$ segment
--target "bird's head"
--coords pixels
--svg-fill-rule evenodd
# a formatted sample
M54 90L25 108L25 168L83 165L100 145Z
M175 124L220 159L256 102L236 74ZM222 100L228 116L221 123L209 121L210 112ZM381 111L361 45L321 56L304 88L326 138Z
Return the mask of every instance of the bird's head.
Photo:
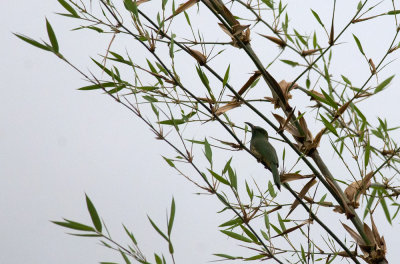
M249 125L252 131L252 136L255 136L260 135L264 136L268 138L268 132L264 129L262 127L256 126L252 124L249 122L245 122L245 124Z

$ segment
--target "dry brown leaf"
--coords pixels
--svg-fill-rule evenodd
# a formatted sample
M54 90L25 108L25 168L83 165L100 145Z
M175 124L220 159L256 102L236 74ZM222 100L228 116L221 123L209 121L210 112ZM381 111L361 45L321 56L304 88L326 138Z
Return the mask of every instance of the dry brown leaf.
M193 58L195 58L200 65L205 65L207 62L207 58L204 54L199 51L188 48L189 51Z
M225 145L227 145L235 149L242 149L242 147L238 144L231 142L223 141L216 138L212 137L214 139Z
M197 98L202 101L207 102L210 104L215 104L216 103L215 100L211 99L207 97L206 98L200 97Z
M336 118L342 115L346 109L347 109L351 102L349 101L347 102L338 109L336 114L335 117Z
M150 1L151 0L137 0L136 3L137 7L138 6L143 3Z
M314 176L302 189L298 195L300 199L303 199L306 194L309 190L317 181L315 179L316 177ZM286 217L287 218L300 203L301 202L296 199L292 204L290 208L290 210Z
M323 128L315 137L313 140L313 148L315 148L315 149L319 147L320 141L322 139L322 135L325 133L326 129L327 128Z
M361 194L365 194L367 189L370 187L371 183L371 179L373 175L373 172L370 172L361 180L352 183L346 188L344 192L350 203L354 208L358 208L359 206L359 200L361 196Z
M281 89L284 96L287 102L288 101L292 98L292 94L291 96L290 91L297 88L299 86L296 84L295 83L292 87L292 82L287 82L284 80L283 80L279 82L279 86Z
M353 24L364 21L372 19L379 16L378 14L377 16L373 16L369 17L356 19L352 20L352 22Z
M234 36L238 36L238 35L243 33L245 30L249 28L250 24L249 25L245 25L237 24L232 27L233 33Z
M288 173L280 175L281 183L284 183L292 181L305 179L310 178L315 176L314 174L306 175L302 175L298 173Z
M254 73L249 79L241 88L238 92L239 95L242 95L246 90L247 92L247 90L261 74L261 72L259 71L255 71Z
M333 203L331 202L325 202L327 201L319 202L320 201L316 202L310 197L306 196L304 196L304 200L305 200L310 203L313 204L317 204L321 206L328 207L332 207L333 205Z
M286 229L286 230L279 234L272 237L270 238L273 238L285 235L294 231L298 229L307 224L312 223L312 219L309 219L296 226L291 228Z
M218 108L215 113L216 115L220 115L230 110L238 107L241 106L242 102L235 101L231 101L233 102L230 102L223 106Z
M166 21L170 19L184 11L185 11L191 7L195 4L201 0L188 0L187 2L180 5L179 6L175 11L174 14L167 18Z
M339 251L341 252L337 252L336 254L342 257L350 257L346 251ZM350 251L352 255L356 256L357 254L357 252L355 251Z
M377 244L376 240L375 239L373 232L369 226L368 226L365 222L363 226L364 232L366 235L368 239L373 246L376 246Z
M312 136L311 131L309 130L303 114L299 111L298 114L298 116L301 116L299 120L300 126L303 131L306 135L306 139L305 140L311 141L313 137Z
M343 226L346 230L352 237L359 246L366 246L361 236L355 231L348 226L346 224L342 223Z
M264 37L277 44L282 48L283 48L287 45L286 42L278 38L271 36L260 34L259 35L263 37Z
M232 27L235 25L236 25L240 24L235 17L230 11L222 2L218 1L213 1L213 4L217 6L217 8L221 10L222 12L223 13L219 12L219 13L224 16L225 19L227 20L231 27Z
M372 59L368 59L370 60L368 61L370 66L371 73L374 74L376 73L376 68L374 63Z
M306 50L302 51L301 55L304 56L308 56L314 54L314 53L319 51L322 49L313 49L309 50Z
M346 201L348 199L344 199L347 197L341 195L336 186L329 177L326 177L325 179L332 189L336 194L337 198L341 200L342 205L343 203L343 207L341 206L335 206L335 207L333 211L346 214L347 219L353 218L354 217L354 213L352 211Z
M285 121L287 120L281 116L277 114L273 114L273 115L275 118L280 124L280 129L283 129L287 131L293 136L296 138L301 138L301 136L299 132L297 130L291 123Z

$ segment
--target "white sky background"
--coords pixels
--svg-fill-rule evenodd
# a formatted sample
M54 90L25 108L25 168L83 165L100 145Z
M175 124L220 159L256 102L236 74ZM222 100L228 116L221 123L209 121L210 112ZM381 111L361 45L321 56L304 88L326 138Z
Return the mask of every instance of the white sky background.
M203 263L216 259L210 254L223 253L238 255L245 250L237 246L238 242L224 238L219 232L217 226L229 218L214 213L222 208L214 197L193 195L198 190L173 171L161 158L161 154L170 157L176 155L163 142L154 140L154 136L143 123L108 97L96 92L77 91L76 88L86 85L75 71L51 54L33 47L14 37L11 32L23 33L36 39L47 39L45 28L45 16L49 19L57 35L61 52L69 59L85 71L90 64L89 55L94 57L106 49L111 36L105 37L94 32L69 32L77 24L69 24L72 20L53 14L64 10L56 1L4 1L0 6L4 12L0 18L2 42L0 53L3 62L0 66L1 85L0 112L0 263L97 263L101 261L121 261L119 255L98 245L96 239L74 237L64 234L66 230L53 224L48 220L59 220L63 217L82 222L91 223L84 202L84 192L89 195L114 236L119 241L128 241L123 234L121 223L125 224L135 235L141 247L151 261L153 252L168 254L167 244L157 235L148 222L146 214L150 215L161 227L165 228L165 212L169 207L173 195L176 201L177 213L173 236L177 263ZM398 113L399 81L397 76L389 88L363 105L362 111L377 125L376 116L387 117L390 126L400 125ZM355 31L362 42L369 57L378 60L393 34L393 28L385 28L381 22L388 18L381 18L377 21L353 26L346 36ZM361 68L352 61L362 62L362 58L351 38L347 38L351 47L338 54L336 71L348 72L353 82L360 84L368 72L365 62ZM307 30L319 27L309 10L309 6L320 12L329 11L331 7L315 6L319 1L302 2L302 6L296 6L297 1L289 1L290 13L293 21L302 22ZM389 262L400 258L400 253L395 249L399 242L399 222L398 217L390 228L383 219L379 231L384 235L388 245L388 258ZM232 64L231 72L249 73L255 69L239 55L240 51L234 48L235 56L224 57L219 72L224 72L228 64ZM339 1L336 16L340 29L355 9L356 2ZM288 80L300 72L279 64L281 68L273 66L271 72L278 81L284 78ZM380 81L393 74L398 73L399 63L395 62L380 75ZM249 159L237 164L245 168L262 167ZM274 54L263 53L261 44L254 49L270 59ZM241 114L241 110L234 110L236 116L245 121L247 116ZM231 81L236 85L242 85L243 75ZM259 180L263 180L260 171L249 172ZM219 39L229 40L221 32L215 32ZM326 152L324 157L329 161L332 157L332 153ZM330 26L328 14L323 21ZM121 43L122 50L131 46ZM272 106L268 105L267 113L272 112ZM398 50L390 60L398 57ZM194 68L188 68L186 72L192 72ZM335 167L336 163L331 161L330 166ZM230 158L225 155L222 160Z

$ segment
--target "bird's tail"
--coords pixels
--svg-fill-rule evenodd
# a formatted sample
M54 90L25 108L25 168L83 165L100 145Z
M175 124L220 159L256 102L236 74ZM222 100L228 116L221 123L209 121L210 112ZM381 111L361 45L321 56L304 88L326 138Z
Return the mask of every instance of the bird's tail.
M279 173L278 168L277 166L271 166L271 169L273 176L274 181L278 189L280 190L281 184L280 177Z

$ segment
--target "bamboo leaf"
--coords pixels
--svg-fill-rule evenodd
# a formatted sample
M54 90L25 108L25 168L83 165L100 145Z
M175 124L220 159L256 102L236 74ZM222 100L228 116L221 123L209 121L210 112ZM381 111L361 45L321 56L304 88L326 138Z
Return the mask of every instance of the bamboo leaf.
M321 113L320 115L321 119L326 128L330 131L335 135L338 137L339 137L339 136L336 130L332 124L323 116L322 115Z
M92 227L76 222L69 220L65 219L64 218L65 222L55 221L50 221L53 223L57 225L71 229L82 231L96 232L94 231L96 230Z
M68 4L65 0L57 0L73 17L79 18L79 17L78 13L74 10L72 6Z
M362 47L361 43L357 37L358 36L356 36L353 34L354 39L357 45L360 52L365 56L365 54Z
M229 65L225 73L223 81L223 87L225 87L227 83L229 78L230 66L231 65Z
M148 215L148 218L151 224L156 231L167 241L169 241L168 237L163 233L153 221Z
M208 170L212 175L212 176L220 182L226 185L230 186L230 185L229 181L228 181L221 176L216 173L213 171L209 169Z
M254 242L252 240L241 235L230 231L224 230L219 230L223 233L228 236L237 240L238 240L245 242L250 243Z
M48 51L52 51L52 48L45 43L46 45L40 43L26 36L19 34L13 33L15 36L24 41L38 48Z
M386 79L382 82L375 88L374 93L375 94L383 90L392 80L395 76L396 75L392 75L392 76Z
M311 11L314 16L320 25L324 28L325 28L325 27L318 14L317 14L312 8Z
M205 145L204 143L205 147L204 152L206 157L210 164L212 164L212 151L211 147L206 138L205 139Z
M101 233L102 229L102 224L99 216L95 208L95 207L88 196L85 193L86 198L86 202L89 213L92 221L96 230Z
M52 47L55 53L59 53L59 47L54 31L51 26L51 25L47 19L46 20L46 26L49 39Z
M172 229L175 216L175 212L176 208L175 209L175 204L174 197L172 200L170 212L170 215L168 223L168 236L170 236Z

